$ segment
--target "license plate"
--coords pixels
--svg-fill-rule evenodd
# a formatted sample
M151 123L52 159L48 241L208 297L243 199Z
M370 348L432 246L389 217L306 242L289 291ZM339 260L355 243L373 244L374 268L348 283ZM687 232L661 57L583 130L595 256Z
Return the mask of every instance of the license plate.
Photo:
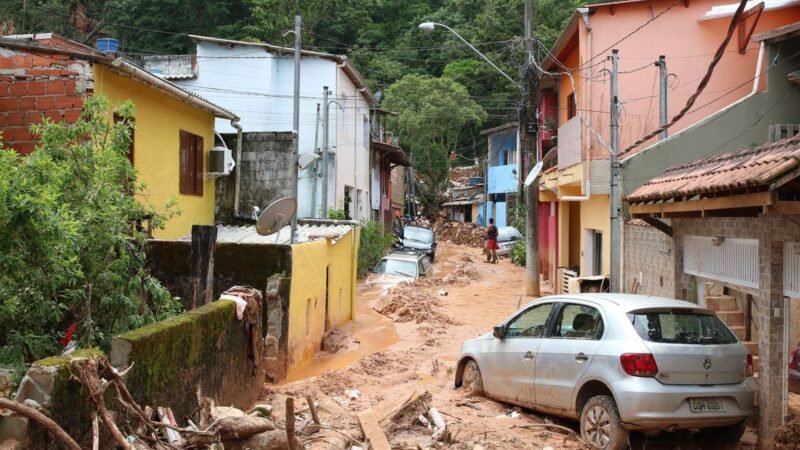
M725 411L724 403L720 399L710 398L690 398L690 408L693 413L721 412Z

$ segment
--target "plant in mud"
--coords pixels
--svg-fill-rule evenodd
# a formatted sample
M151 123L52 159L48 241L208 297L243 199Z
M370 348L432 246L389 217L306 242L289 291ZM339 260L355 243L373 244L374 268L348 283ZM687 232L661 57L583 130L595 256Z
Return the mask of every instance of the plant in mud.
M363 277L374 267L392 245L394 238L391 233L383 233L382 223L374 221L366 221L361 226L358 256L358 275Z
M511 258L512 263L519 266L526 266L526 244L524 240L520 240L512 247Z
M47 119L31 128L41 139L38 149L25 158L0 144L0 360L13 364L32 361L60 351L59 341L71 324L77 325L75 336L82 346L105 346L113 335L174 314L179 310L179 303L146 271L144 246L148 236L131 224L146 214L152 217L151 223L156 228L161 228L174 209L169 203L162 213L144 207L134 195L142 189L127 155L131 140L133 105L128 103L112 112L123 120L113 121L106 101L97 97L87 99L81 118L74 124L54 123Z

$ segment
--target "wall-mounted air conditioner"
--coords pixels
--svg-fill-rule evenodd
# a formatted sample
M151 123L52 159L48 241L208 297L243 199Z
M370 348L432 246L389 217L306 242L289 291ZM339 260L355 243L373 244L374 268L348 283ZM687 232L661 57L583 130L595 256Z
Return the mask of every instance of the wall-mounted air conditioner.
M208 176L225 176L230 175L236 164L233 159L231 150L223 147L215 147L210 150L210 159Z

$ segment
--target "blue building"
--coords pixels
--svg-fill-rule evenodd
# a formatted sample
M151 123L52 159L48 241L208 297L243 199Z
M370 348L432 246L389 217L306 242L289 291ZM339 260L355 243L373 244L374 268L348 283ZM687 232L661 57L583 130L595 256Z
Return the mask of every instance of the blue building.
M518 124L514 122L483 131L480 134L488 136L488 172L487 187L488 201L483 207L482 216L495 219L495 224L499 227L508 225L508 211L514 204L519 182L518 151L519 145Z

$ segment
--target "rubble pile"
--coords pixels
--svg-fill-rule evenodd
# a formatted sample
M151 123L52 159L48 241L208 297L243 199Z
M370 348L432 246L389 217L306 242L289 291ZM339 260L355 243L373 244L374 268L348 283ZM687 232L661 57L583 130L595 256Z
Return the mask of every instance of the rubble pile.
M452 167L450 171L450 179L453 184L457 186L466 186L468 183L470 177L481 177L482 175L480 166L475 165L471 166Z
M451 285L462 286L478 280L482 277L470 259L470 261L460 265L452 272L444 276L442 279L445 284Z
M471 223L444 221L439 221L433 229L439 242L445 242L477 248L482 248L484 244L484 238L485 230L476 224Z
M774 438L775 448L777 450L784 450L797 449L800 441L800 421L794 420L797 416L793 415L790 419L786 421L786 424L779 428L775 434Z
M411 322L455 325L452 319L438 311L438 300L429 293L421 290L416 283L401 283L390 291L376 306L375 310L382 314L392 317L395 322L402 323Z

